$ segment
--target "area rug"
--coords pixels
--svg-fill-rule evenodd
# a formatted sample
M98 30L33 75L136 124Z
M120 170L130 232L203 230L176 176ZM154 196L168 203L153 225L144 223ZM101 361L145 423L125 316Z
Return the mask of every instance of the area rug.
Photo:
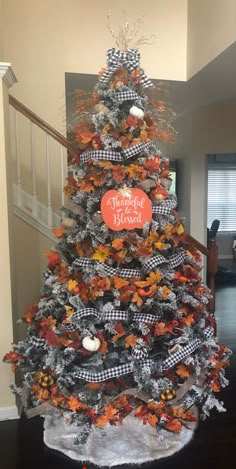
M74 425L67 425L64 421L63 417L58 417L47 415L44 422L44 442L50 448L61 452L70 458L74 460L86 462L91 462L99 466L107 466L111 467L123 464L139 464L171 456L185 446L192 439L194 431L197 425L196 422L189 422L187 429L185 426L179 434L175 434L162 429L157 431L157 429L150 426L149 424L145 425L135 417L131 415L124 419L122 426L114 426L108 425L103 429L93 427L86 444L82 446L74 444L78 431L78 427Z

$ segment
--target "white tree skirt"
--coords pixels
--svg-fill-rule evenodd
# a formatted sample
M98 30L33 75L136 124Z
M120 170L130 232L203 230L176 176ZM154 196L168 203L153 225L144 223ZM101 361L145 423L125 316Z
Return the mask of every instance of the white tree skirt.
M63 417L46 415L44 425L44 442L50 448L61 452L73 460L82 461L88 461L100 466L115 466L121 464L138 464L170 456L177 452L187 444L191 439L197 424L194 422L188 422L189 429L183 428L179 435L163 430L158 431L148 424L144 425L138 419L131 415L124 419L122 426L113 426L107 425L102 432L98 427L93 427L85 446L75 445L74 441L77 435L77 429L76 425L69 425L65 424Z

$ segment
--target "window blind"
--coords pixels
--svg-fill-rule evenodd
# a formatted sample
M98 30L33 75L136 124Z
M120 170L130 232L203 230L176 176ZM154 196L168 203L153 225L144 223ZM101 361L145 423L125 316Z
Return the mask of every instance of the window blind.
M220 224L219 231L236 231L236 168L224 168L220 169L208 169L208 220L207 222L209 229L213 220L216 219L220 220Z

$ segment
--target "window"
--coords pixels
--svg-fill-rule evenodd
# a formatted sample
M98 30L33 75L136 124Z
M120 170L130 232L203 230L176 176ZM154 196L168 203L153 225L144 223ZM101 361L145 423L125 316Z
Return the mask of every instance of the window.
M208 168L208 227L210 227L213 220L216 219L220 220L220 231L236 231L236 167L228 167L224 166L220 167Z

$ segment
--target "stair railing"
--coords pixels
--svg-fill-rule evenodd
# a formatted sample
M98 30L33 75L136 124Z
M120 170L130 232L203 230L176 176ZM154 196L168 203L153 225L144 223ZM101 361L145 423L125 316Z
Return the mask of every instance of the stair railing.
M12 123L14 127L13 134L14 134L13 151L16 165L15 184L15 202L18 208L26 212L26 215L29 215L38 220L44 211L44 207L46 207L46 214L42 222L48 228L52 227L55 223L55 218L54 213L59 213L59 207L53 207L52 181L53 177L52 164L57 164L60 168L57 167L57 174L60 173L59 182L57 180L57 193L61 199L60 206L64 206L64 195L63 188L66 182L68 163L68 153L75 154L77 150L65 137L12 96L9 94L9 103L13 109L14 115ZM22 140L19 130L19 120L22 124L22 116L26 123L27 130L23 130L29 141L27 145L30 155L30 168L25 169L25 163L21 157L21 153L25 150L21 148ZM38 179L37 170L37 160L36 156L37 146L40 147L40 152L41 160L46 159L44 163L46 171L46 178L47 184L43 191L41 185L37 180ZM27 172L28 176L31 180L31 187L30 189L32 204L27 197L27 191L24 191L22 168ZM52 156L53 149L59 155L60 164L58 158L56 163ZM39 192L41 192L41 199L43 194L43 200L41 200ZM45 180L45 171L43 171L43 176ZM56 149L52 146L56 143ZM40 136L38 130L38 129L40 129Z

